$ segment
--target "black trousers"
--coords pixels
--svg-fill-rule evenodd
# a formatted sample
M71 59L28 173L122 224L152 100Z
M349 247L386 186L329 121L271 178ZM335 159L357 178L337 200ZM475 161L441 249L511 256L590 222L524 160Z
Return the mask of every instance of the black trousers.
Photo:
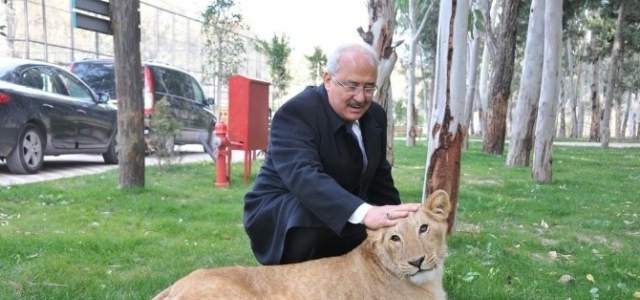
M367 235L365 227L361 225L348 224L345 228L342 235L338 235L328 228L315 228L299 227L291 228L287 233L285 240L284 251L280 263L285 264L301 262L309 260L327 257L339 256L348 253L359 245L365 240Z

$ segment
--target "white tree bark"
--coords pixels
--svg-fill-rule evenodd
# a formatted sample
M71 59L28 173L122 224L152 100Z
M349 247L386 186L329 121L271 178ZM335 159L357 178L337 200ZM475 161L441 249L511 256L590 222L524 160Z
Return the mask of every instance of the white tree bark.
M393 44L393 36L395 29L396 21L396 6L394 0L367 0L367 6L369 13L369 32L364 32L363 28L358 28L358 32L365 42L372 45L379 55L380 63L378 67L378 75L376 83L378 90L374 97L374 101L378 102L387 112L387 159L392 166L394 162L393 142L394 144L394 133L393 104L391 90L390 77L398 57L394 49L402 42Z
M546 0L544 21L545 25L544 44L544 61L542 75L542 87L536 124L534 154L532 173L533 180L537 182L552 182L552 166L553 158L552 154L553 136L555 129L555 122L558 102L560 63L562 36L562 1L554 0Z
M590 64L586 61L580 62L580 70L577 82L577 86L578 116L578 127L576 139L584 135L585 113L585 104L588 99L587 91L588 91L590 68ZM581 46L582 51L582 55L586 56L587 52L587 47L586 43Z
M616 32L614 36L612 51L610 68L605 99L601 129L601 146L604 148L608 148L610 139L611 131L610 127L612 103L615 92L615 83L618 78L618 65L621 54L621 34L624 17L624 2L621 2L618 13L618 18L616 26Z
M466 80L467 84L464 113L464 123L468 125L465 135L465 140L463 144L465 148L468 148L468 136L470 132L468 127L471 123L473 112L473 108L475 101L475 97L477 93L477 78L478 60L480 44L483 40L477 27L474 25L473 34L473 38L469 52L469 58L467 78Z
M512 129L506 163L509 166L529 166L530 154L533 147L533 132L535 125L542 78L544 35L545 24L544 23L545 0L534 0L531 6L529 20L524 57L524 64L521 77L520 88L511 129Z
M407 125L406 128L406 146L415 146L416 141L416 137L415 94L415 64L419 39L426 23L427 17L435 1L436 0L432 0L422 19L419 24L416 22L417 17L416 8L417 5L416 0L409 0L409 18L411 39L409 46L408 80L408 85L409 89L406 110Z
M568 66L567 73L568 77L567 81L569 90L569 94L571 106L571 125L572 127L570 137L572 138L576 138L578 134L578 128L577 101L576 92L574 86L574 79L573 81L574 73L574 68L572 52L572 45L571 38L567 36L566 41L566 46Z
M467 33L469 6L469 0L440 0L436 61L435 81L433 101L434 105L432 113L430 126L428 131L429 135L423 196L427 195L438 189L443 189L449 193L452 204L452 212L449 216L449 233L453 232L460 176L460 162L463 142L466 126L463 117L465 90L467 47Z
M627 129L629 128L628 124L631 113L632 103L632 94L631 92L627 92L627 98L626 105L621 122L621 128L619 137L619 141L622 141L627 133Z
M484 132L484 124L486 111L487 111L489 95L489 90L488 90L490 70L491 60L489 46L489 38L485 37L484 41L485 41L482 54L482 60L481 65L480 76L478 86L480 96L481 110L483 112L480 116L479 132ZM492 21L491 27L495 27L495 23L498 18L496 18L497 12L498 14L499 2L502 0L493 0L491 7L490 14L490 18Z

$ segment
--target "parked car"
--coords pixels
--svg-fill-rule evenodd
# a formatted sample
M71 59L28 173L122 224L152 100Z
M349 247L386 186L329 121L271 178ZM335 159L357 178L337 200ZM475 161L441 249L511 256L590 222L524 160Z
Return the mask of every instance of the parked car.
M109 103L109 95L105 93L96 93L76 76L64 69L55 65L39 61L10 58L0 58L0 159L5 160L10 171L17 174L30 174L38 172L42 167L45 155L81 154L101 154L107 164L118 164L118 159L116 151L117 108Z
M147 136L153 134L153 129L149 126L155 103L163 98L167 99L171 107L172 115L181 125L181 132L174 137L172 143L176 145L191 144L202 144L203 140L210 146L214 136L214 130L217 120L211 108L214 103L213 98L206 98L200 83L194 77L187 72L169 64L150 61L142 62L143 91L145 122L145 132ZM115 85L114 59L88 59L74 62L71 66L71 71L91 87L94 91L108 93L114 103L118 100Z

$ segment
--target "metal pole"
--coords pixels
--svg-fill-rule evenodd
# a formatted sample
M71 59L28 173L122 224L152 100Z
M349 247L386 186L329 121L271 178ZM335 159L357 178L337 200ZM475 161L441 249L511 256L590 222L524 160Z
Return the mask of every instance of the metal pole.
M47 33L46 18L45 9L46 3L45 5L45 0L41 0L42 14L43 21L42 25L43 29L43 33L44 37L43 36L44 48L44 59L45 61L49 61L48 56L48 50Z
M28 0L24 0L24 15L25 25L24 23L25 29L25 46L26 58L29 59L30 57L29 45L30 41L29 36L29 28L28 9Z
M74 27L72 26L70 26L70 39L71 57L71 62L75 61L75 46L74 31ZM74 15L70 14L71 21L70 24L74 23L73 22L73 16Z

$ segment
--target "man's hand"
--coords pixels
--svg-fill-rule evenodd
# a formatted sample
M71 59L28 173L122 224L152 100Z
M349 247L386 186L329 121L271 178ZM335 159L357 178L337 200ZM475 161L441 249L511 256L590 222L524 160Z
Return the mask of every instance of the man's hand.
M397 224L398 220L408 216L410 212L418 211L420 204L414 203L408 203L406 204L379 206L373 206L366 214L362 221L365 226L370 229L380 229L378 228L393 226Z

